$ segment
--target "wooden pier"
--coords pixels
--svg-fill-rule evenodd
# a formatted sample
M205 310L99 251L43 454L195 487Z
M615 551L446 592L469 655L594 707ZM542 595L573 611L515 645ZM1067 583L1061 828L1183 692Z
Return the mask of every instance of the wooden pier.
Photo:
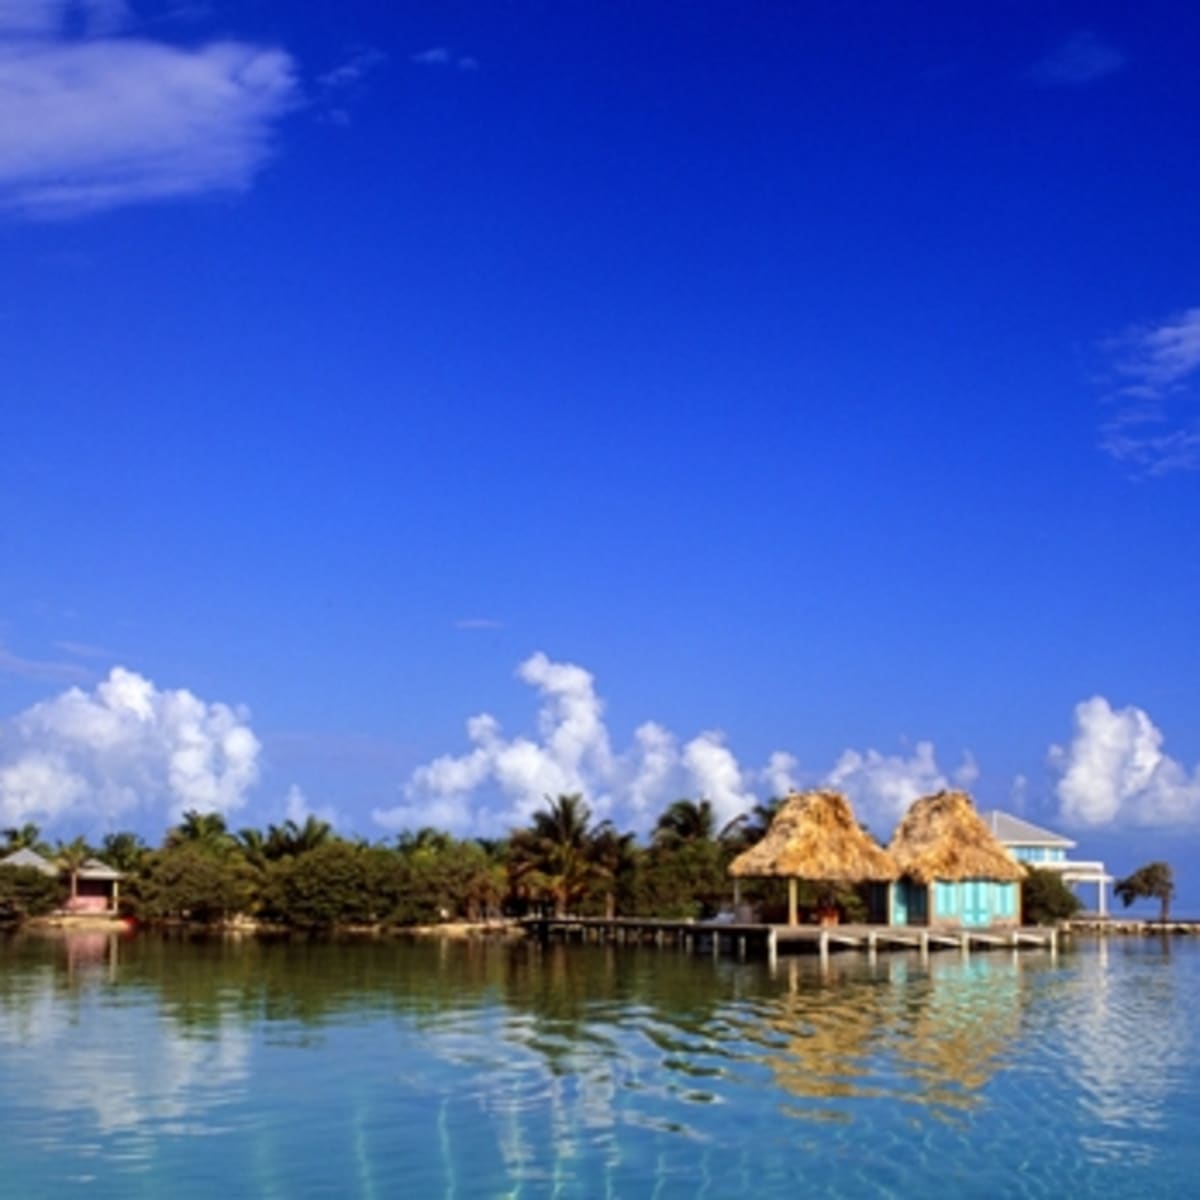
M521 923L528 934L544 942L552 939L675 946L692 953L731 954L743 959L752 953L764 957L773 965L781 953L817 953L824 963L834 951L864 950L872 959L880 952L917 950L923 957L936 950L956 950L964 956L976 950L1041 948L1057 954L1058 929L1045 927L969 928L928 926L846 925L783 925L737 922L712 922L630 918L526 917Z

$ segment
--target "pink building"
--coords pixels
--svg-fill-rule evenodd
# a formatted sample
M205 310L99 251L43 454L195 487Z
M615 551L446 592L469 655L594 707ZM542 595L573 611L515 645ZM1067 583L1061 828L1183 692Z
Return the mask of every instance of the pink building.
M64 905L64 911L72 913L115 913L118 907L121 873L96 858L86 860L77 873L74 895L69 895ZM0 866L33 868L46 875L62 879L69 885L69 876L58 864L27 848L23 848L1 859Z

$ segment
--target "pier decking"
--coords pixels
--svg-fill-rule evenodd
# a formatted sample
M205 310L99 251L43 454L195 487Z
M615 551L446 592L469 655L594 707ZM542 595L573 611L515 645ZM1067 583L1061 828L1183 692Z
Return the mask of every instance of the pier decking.
M597 918L564 916L524 918L522 924L528 933L543 941L557 939L638 944L674 945L693 953L734 954L743 959L750 953L762 954L772 965L780 953L816 952L825 961L834 950L862 950L872 957L881 951L917 950L923 957L935 950L956 950L965 955L974 950L1041 948L1057 953L1058 930L1044 927L985 928L867 925L784 925L738 922L713 922L666 920L646 918Z

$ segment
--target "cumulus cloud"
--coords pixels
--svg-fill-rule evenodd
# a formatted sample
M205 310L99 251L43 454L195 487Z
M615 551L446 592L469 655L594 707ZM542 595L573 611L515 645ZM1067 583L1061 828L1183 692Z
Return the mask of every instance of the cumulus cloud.
M302 826L311 816L330 825L336 825L338 821L337 811L331 806L312 807L306 794L298 784L292 784L286 796L284 810L285 819Z
M757 803L757 796L749 789L747 780L734 755L724 743L722 735L715 730L701 734L687 743L683 750L682 763L692 785L690 792L711 802L718 824L724 824L752 808Z
M859 817L884 841L911 804L917 798L951 787L951 780L938 765L933 742L919 741L910 755L886 755L872 748L863 752L853 749L845 750L825 779L828 785L845 792L854 805ZM965 753L961 765L952 773L955 786L965 787L978 776L978 768L972 755Z
M526 821L547 799L562 793L582 792L596 814L643 832L671 800L686 796L710 801L719 824L725 824L770 797L784 795L806 783L796 756L776 749L760 769L741 764L721 732L708 729L684 741L660 722L648 721L638 726L628 747L615 751L592 674L577 664L553 661L539 652L518 666L517 677L538 692L537 736L507 735L495 717L483 712L466 721L468 747L464 753L441 755L415 769L403 785L400 803L372 814L377 823L395 830L437 825L462 833L500 832ZM909 755L885 755L875 750L846 750L823 781L848 793L862 817L885 837L914 798L951 786L968 787L979 777L979 766L968 751L954 770L942 772L932 742L919 742Z
M1062 818L1065 823L1086 826L1122 825L1161 826L1193 824L1200 820L1200 766L1190 771L1162 751L1164 736L1144 710L1131 706L1115 710L1104 696L1095 696L1076 705L1074 714L1075 734L1069 746L1051 746L1050 763L1061 775L1056 789Z
M142 201L247 188L268 156L276 123L298 102L294 61L281 49L226 39L190 49L123 32L130 15L127 5L109 0L4 0L0 7L0 207L34 217L62 217Z
M1102 39L1092 31L1076 31L1033 67L1029 75L1035 83L1048 87L1077 87L1097 81L1122 69L1126 60L1122 52Z
M386 828L401 829L433 824L464 832L502 830L525 821L550 796L581 791L595 812L643 828L669 801L684 795L708 799L723 823L756 804L755 783L768 776L777 782L796 765L789 755L774 755L765 773L744 769L718 731L702 732L682 745L674 733L653 720L637 727L631 745L620 753L614 750L592 674L577 664L554 661L537 652L518 666L517 677L536 691L539 699L536 736L507 736L494 716L484 713L471 717L466 726L469 747L464 753L441 755L411 772L398 805L374 811L374 819Z
M1106 343L1104 349L1113 358L1109 372L1115 381L1105 398L1113 414L1102 429L1101 447L1113 457L1147 476L1159 476L1180 470L1200 470L1200 308L1191 308L1155 324L1135 327Z
M13 826L29 820L52 825L68 815L73 821L115 818L137 809L165 807L173 821L187 809L228 813L240 807L258 777L260 744L249 726L245 712L222 703L207 703L185 689L161 690L139 674L117 666L92 692L75 687L28 709L0 725L0 823Z

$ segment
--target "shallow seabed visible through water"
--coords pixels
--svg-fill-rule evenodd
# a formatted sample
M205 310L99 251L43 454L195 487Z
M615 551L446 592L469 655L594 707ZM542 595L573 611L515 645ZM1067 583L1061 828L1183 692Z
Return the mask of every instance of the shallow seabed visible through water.
M342 1198L733 1197L1192 1197L1200 1177L1200 945L1184 939L1082 943L1053 960L1044 952L885 957L837 956L824 974L815 959L781 959L777 969L656 949L487 943L234 941L89 934L64 937L16 935L0 941L0 1172L4 1196L141 1200Z

